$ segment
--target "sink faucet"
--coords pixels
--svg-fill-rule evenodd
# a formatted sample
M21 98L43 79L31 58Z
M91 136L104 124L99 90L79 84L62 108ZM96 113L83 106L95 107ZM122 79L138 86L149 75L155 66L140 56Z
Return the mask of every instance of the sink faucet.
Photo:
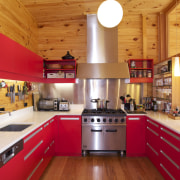
M0 111L0 113L9 113L9 116L11 116L11 112L9 111Z

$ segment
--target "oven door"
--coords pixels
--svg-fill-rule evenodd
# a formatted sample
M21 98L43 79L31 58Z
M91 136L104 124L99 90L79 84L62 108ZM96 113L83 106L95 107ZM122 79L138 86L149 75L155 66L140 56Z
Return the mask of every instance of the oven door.
M126 150L126 126L124 125L107 125L105 126L104 126L103 130L104 134L103 138L104 146L105 149L103 150Z
M104 125L100 124L102 125L82 125L82 150L126 150L126 126L124 125Z
M103 140L103 127L98 125L82 125L82 150L103 150L104 148L103 143L104 145Z

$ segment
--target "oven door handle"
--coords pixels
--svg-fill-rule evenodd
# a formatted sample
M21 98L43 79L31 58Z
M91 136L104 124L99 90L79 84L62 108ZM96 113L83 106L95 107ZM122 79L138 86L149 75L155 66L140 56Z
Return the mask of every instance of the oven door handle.
M106 132L117 132L117 129L107 129Z
M102 132L102 129L99 130L91 129L91 132Z

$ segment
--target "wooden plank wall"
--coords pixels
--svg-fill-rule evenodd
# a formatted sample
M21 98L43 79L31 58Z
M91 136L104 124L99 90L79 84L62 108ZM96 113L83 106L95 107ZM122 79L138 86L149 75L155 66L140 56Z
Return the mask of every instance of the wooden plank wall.
M167 36L168 34L168 57L174 56L175 54L179 54L180 52L180 22L180 4L178 4L178 6L173 9L168 15L168 19L167 20L168 24L167 28L168 32Z
M36 91L38 91L38 85L37 83L33 83L34 90L33 91L29 91L27 95L25 95L25 99L20 101L18 96L15 96L15 102L13 103L11 103L11 99L10 97L6 97L7 89L8 88L0 88L0 108L5 108L6 111L13 111L24 108L24 103L27 103L27 107L29 107L33 105L32 98L32 93ZM23 88L24 82L24 81L5 80L1 79L0 78L0 82L5 81L8 86L10 86L14 84L15 84L15 90L16 94L18 92L17 87L17 85L21 85Z
M87 56L87 51L86 53L87 45L87 41L86 37L87 33L86 22L86 16L81 19L76 20L72 20L60 21L53 24L51 23L43 23L43 25L39 27L39 54L47 59L60 59L69 50L71 54L77 58L79 63L86 62ZM118 56L119 62L124 62L131 58L143 58L143 44L142 37L143 39L142 26L142 15L129 15L124 17L118 28ZM147 25L147 58L153 58L154 62L158 62L158 14L147 15L146 21Z
M5 35L14 40L25 47L36 53L38 52L37 50L38 46L37 41L38 32L37 23L29 12L20 1L21 0L0 0L0 33L4 34Z

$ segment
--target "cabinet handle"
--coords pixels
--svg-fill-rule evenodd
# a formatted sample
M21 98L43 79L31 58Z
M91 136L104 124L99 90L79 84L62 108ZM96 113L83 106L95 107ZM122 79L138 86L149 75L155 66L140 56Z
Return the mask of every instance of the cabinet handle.
M174 138L180 141L180 137L179 137L171 132L161 127L160 129Z
M102 129L98 130L91 129L91 132L102 132Z
M27 180L30 180L33 175L36 171L43 161L43 158L42 158L35 168L33 170L29 176L28 176Z
M169 176L172 180L176 180L170 173L163 165L161 162L160 165L163 169Z
M117 129L108 129L110 130L106 130L106 132L117 132Z
M158 152L148 143L147 142L147 146L158 156L159 156Z
M128 118L128 120L140 120L140 118Z
M176 150L178 152L180 152L180 149L167 140L163 137L161 136L160 138L170 146Z
M54 119L53 119L49 121L51 122L50 123L54 122Z
M28 159L31 154L43 143L43 140L41 140L28 154L24 157L24 161Z
M51 147L54 143L54 139L50 144Z
M49 149L49 145L46 150L45 149L44 153L45 155L48 151Z
M159 125L149 120L146 121L148 122L156 127L159 127Z
M44 127L45 129L49 124L49 122L45 124Z
M70 118L66 117L68 118L60 118L60 120L79 120L79 118Z
M147 129L157 136L159 136L159 134L147 126Z
M159 151L173 164L178 170L180 168L179 165L178 165L165 153L161 150Z
M41 131L44 129L42 127L40 128L32 134L25 139L24 138L24 143L28 142L28 141L36 135Z

